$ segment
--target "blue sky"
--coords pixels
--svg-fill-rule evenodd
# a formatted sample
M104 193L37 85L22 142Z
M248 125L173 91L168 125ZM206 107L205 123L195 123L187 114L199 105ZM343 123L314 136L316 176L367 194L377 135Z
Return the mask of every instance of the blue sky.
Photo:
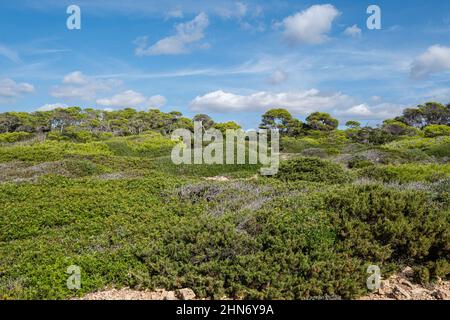
M234 120L248 128L256 128L264 110L276 107L286 108L302 120L313 111L327 111L343 121L353 119L372 124L396 115L405 107L431 100L450 103L450 2L417 0L405 1L245 1L119 1L115 0L87 1L42 0L38 1L18 0L0 4L0 112L46 110L59 106L76 106L109 109L132 107L139 109L159 108L163 111L179 110L189 117L199 112L210 114L217 121ZM71 3L81 7L81 30L68 30L66 9ZM381 8L381 30L368 30L366 8L373 3Z

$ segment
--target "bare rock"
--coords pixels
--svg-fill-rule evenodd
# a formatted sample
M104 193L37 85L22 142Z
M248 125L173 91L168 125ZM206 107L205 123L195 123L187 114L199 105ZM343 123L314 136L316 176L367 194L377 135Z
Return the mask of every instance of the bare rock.
M394 297L398 300L407 300L411 298L411 297L407 290L403 289L401 286L397 285L395 285L393 292Z
M434 297L439 300L446 300L448 295L446 294L448 293L441 289L437 289L435 290L430 294Z
M404 276L409 278L413 277L415 272L414 271L411 267L407 267L402 270L402 275L404 275Z
M195 299L196 295L195 295L194 291L188 288L184 288L177 291L177 297L182 300L191 300Z
M412 289L414 289L414 285L409 281L405 279L401 279L400 282L400 284L402 284Z
M177 300L176 295L175 297L175 292L173 291L168 291L165 297L164 296L164 300Z

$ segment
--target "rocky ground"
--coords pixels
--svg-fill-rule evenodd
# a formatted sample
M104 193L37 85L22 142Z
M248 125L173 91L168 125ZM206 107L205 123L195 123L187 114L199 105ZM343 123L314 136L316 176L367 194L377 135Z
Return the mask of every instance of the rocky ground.
M360 300L450 300L450 281L439 281L435 284L424 286L414 283L412 279L414 274L412 268L405 268L402 272L387 279L382 281L380 290L360 298ZM139 291L126 288L122 289L112 289L89 294L80 299L85 300L191 300L196 299L196 295L192 290L187 288L174 291L168 291L163 289L159 289L155 291Z
M450 281L446 281L440 280L436 283L425 286L414 283L413 280L414 272L412 268L407 267L400 273L382 281L380 289L373 293L361 298L361 300L450 300Z
M163 289L159 289L155 291L142 291L134 290L127 288L119 289L112 289L88 294L80 300L192 300L196 298L195 294L192 290L187 288L174 291L167 291Z

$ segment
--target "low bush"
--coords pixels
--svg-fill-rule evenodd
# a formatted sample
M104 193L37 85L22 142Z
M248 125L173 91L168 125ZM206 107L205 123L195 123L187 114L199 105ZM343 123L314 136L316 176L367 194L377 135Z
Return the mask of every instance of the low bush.
M423 129L423 131L426 137L432 138L442 136L450 136L450 126L448 125L429 125Z
M339 183L345 183L351 181L352 179L351 173L342 168L339 164L317 158L296 158L281 163L278 174L275 176L279 179L286 181L294 181L298 180L314 182L325 182L334 184Z
M151 157L157 157L167 155L169 155L173 147L176 143L167 138L155 133L138 136L133 136L126 138L116 138L105 141L109 148L115 155L120 156Z
M415 190L400 190L385 188L378 185L368 185L366 186L350 186L326 195L326 208L336 214L332 216L339 240L339 247L345 251L352 251L354 256L357 256L366 261L379 261L383 263L397 263L406 262L412 264L419 264L430 263L435 267L431 277L445 277L450 274L448 265L442 265L442 259L446 259L450 253L450 233L449 208L447 204L437 204L430 199L429 193Z
M371 161L366 159L366 157L362 156L355 156L348 161L348 167L352 169L359 169L373 166L375 164Z
M110 155L112 154L107 145L100 142L84 143L84 144L69 142L47 141L44 143L37 143L30 145L9 146L0 148L0 162L6 162L18 160L20 161L39 162L43 162L60 160L71 155L87 156L96 155Z
M9 133L4 133L0 134L0 143L11 143L23 141L31 139L33 136L34 138L34 134L25 132L11 132Z
M436 138L404 138L400 140L389 143L381 147L382 149L394 152L400 153L411 152L415 153L422 152L428 155L438 157L450 157L450 137L438 137Z
M385 182L397 182L404 183L420 181L435 182L450 177L450 164L445 164L441 165L437 164L403 164L401 165L394 165L371 167L362 169L358 172L360 177L368 178Z

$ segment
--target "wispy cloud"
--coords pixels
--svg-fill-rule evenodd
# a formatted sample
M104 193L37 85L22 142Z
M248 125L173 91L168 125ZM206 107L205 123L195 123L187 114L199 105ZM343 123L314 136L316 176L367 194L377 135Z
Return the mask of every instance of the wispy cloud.
M169 55L175 55L184 54L190 52L194 43L198 42L204 38L204 31L209 24L208 16L204 13L201 13L192 20L184 23L177 24L175 27L176 30L175 35L164 38L156 42L155 44L148 46L148 37L141 37L135 40L136 48L134 53L138 56Z
M17 52L8 47L1 44L0 45L0 56L2 56L13 62L17 63L21 62L21 60Z

